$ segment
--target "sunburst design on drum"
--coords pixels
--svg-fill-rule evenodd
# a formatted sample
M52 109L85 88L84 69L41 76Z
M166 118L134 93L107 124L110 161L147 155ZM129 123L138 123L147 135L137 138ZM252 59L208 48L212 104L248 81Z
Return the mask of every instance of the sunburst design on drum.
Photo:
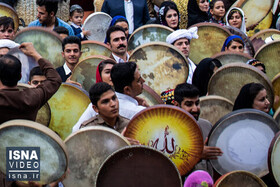
M280 60L280 41L275 41L262 46L257 52L255 56L255 59L257 59L261 62L265 64L266 68L267 75L271 81L273 79L275 75L280 72L280 68L279 64Z
M85 89L88 93L91 86L96 83L96 70L99 63L104 60L109 59L109 57L98 55L93 55L95 56L90 56L78 63L73 71L72 75L71 80L75 81L81 84L84 89Z
M57 92L53 95L51 99L48 101L51 108L51 121L49 127L51 129L60 135L60 136L63 140L72 132L72 128L78 120L90 102L89 98L85 91L78 87L73 85L64 83L60 87Z
M178 83L186 82L188 75L188 67L187 60L181 52L173 46L162 42L150 42L152 43L145 44L135 49L131 55L129 60L136 62L139 68L143 78L145 79L145 83L149 86L159 95L163 91L175 88Z
M201 132L194 118L187 113L181 109L173 106L157 105L158 106L151 107L139 113L133 118L129 124L125 133L125 137L129 137L140 141L141 144L156 148L156 149L161 151L171 159L177 167L181 175L183 175L190 171L193 167L200 159L201 154L203 149L203 140Z

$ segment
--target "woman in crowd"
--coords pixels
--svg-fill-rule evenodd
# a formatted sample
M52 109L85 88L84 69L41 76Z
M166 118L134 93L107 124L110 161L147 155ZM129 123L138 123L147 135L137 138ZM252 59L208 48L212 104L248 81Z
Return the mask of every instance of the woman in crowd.
M267 92L265 88L262 84L258 83L251 83L244 85L241 89L236 99L233 107L233 111L240 109L251 108L260 110L266 113L269 113L270 109L270 103L267 98Z
M225 24L223 20L223 18L225 14L225 9L224 2L221 0L212 0L210 3L210 9L211 17L209 21L209 22L214 23L216 23L222 26L226 25Z
M209 1L207 0L189 0L188 7L188 27L189 27L195 24L202 22L208 22L209 20Z
M179 11L176 4L174 2L170 1L164 1L161 5L159 11L159 16L157 22L158 23L169 27L175 30L179 29L179 25L180 17Z
M222 66L221 62L219 60L210 58L205 58L198 64L195 70L193 75L192 84L198 88L200 92L200 96L204 96L207 94L208 84L210 79L213 74L218 68Z
M226 17L226 24L227 26L231 26L240 30L245 34L246 34L246 29L245 20L244 11L243 13L242 9L235 7L231 8L227 13L225 19Z
M242 38L243 37L241 37L237 35L231 35L233 36L229 36L225 41L221 50L221 51L225 51L238 52L243 53L244 51L244 42Z

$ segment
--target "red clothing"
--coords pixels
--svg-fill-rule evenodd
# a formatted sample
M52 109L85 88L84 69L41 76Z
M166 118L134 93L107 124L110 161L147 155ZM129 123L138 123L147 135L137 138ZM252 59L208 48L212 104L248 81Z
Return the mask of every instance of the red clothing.
M58 89L61 83L61 79L59 75L50 62L42 58L38 62L41 69L44 75L46 76L47 80L40 85L36 88L24 89L25 90L13 89L4 89L0 90L0 124L9 120L16 119L24 119L31 120L35 121L37 114L38 110L47 102Z

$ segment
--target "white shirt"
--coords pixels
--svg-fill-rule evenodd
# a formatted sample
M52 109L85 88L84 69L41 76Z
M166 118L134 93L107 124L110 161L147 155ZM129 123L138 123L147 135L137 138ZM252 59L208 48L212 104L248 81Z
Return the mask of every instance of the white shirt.
M187 79L187 83L192 84L192 82L193 74L196 68L196 66L188 57L189 67L189 74Z
M128 22L129 28L129 34L133 33L134 29L134 15L133 2L130 0L125 0L124 2L125 16Z
M66 76L67 74L68 76L71 72L71 71L65 62L63 66Z
M129 119L132 119L135 114L146 108L137 104L139 103L133 98L127 95L116 92L115 92L118 98L119 102L119 113L120 115ZM93 117L97 114L93 109L92 107L92 103L90 103L87 108L82 115L78 121L74 126L72 129L72 133L73 133L79 130L80 127L83 122Z
M127 57L127 61L125 61L121 58L112 53L112 55L117 63L122 63L127 62L130 56L128 53L126 53Z

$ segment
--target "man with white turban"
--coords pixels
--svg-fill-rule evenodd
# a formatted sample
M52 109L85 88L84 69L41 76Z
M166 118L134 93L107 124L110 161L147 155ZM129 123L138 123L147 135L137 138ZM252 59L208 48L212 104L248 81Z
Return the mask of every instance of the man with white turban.
M190 40L194 38L196 39L198 38L197 31L198 28L197 27L193 27L187 30L185 29L180 29L173 32L167 36L166 41L168 43L173 45L181 51L185 56L188 60L189 64L189 75L187 81L187 83L192 84L192 80L193 74L196 68L196 66L189 58L190 44Z

